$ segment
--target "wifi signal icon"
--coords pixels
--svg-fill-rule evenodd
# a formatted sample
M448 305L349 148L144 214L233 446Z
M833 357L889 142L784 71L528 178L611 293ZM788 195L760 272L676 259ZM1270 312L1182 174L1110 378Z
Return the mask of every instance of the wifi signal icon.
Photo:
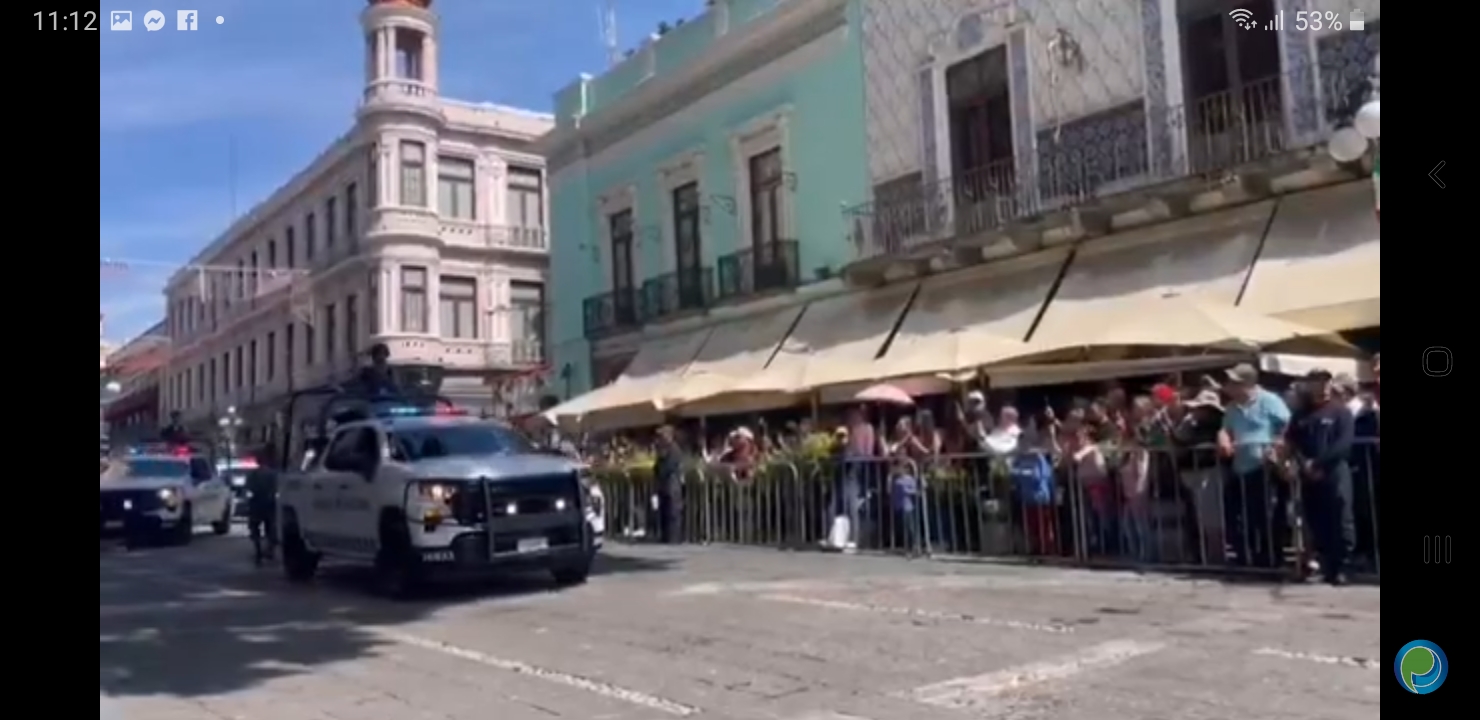
M1253 13L1246 9L1240 9L1232 10L1229 15L1237 26L1243 29L1247 30L1256 28L1257 26L1252 17Z

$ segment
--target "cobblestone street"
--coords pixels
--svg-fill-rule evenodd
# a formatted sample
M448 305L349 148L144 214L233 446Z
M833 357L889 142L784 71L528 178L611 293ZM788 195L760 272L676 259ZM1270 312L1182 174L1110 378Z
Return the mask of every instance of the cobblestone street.
M133 720L546 720L553 718L628 720L698 717L720 720L926 720L960 718L1087 720L1378 719L1380 688L1387 680L1378 653L1380 598L1377 588L1230 584L1163 576L716 548L614 548L587 586L556 593L538 576L480 588L452 588L425 602L395 604L366 597L357 573L333 569L313 588L289 588L274 569L252 570L244 539L200 538L193 547L126 553L103 547L100 559L100 692L113 711Z

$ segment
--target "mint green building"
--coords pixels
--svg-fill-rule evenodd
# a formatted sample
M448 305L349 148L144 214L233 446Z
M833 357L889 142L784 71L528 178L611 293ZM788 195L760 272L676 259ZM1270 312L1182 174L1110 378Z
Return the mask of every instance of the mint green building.
M718 0L703 14L636 48L623 62L601 76L580 78L556 94L557 129L542 141L550 172L552 392L569 398L613 379L625 369L638 349L766 308L801 303L813 292L839 284L833 276L856 256L842 209L867 200L869 171L864 118L864 81L856 4L847 0Z

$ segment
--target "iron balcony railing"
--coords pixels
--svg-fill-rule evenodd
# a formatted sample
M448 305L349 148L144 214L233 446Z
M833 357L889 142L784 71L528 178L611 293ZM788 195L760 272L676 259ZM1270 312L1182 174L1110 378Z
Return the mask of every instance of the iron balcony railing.
M943 179L895 182L877 189L873 201L844 209L844 220L861 260L904 253L934 242L992 231L1051 212L1079 207L1109 196L1189 178L1203 178L1218 184L1236 170L1323 142L1334 119L1353 98L1361 98L1365 81L1338 73L1320 75L1321 93L1284 93L1288 83L1305 83L1314 89L1317 77L1309 67L1301 72L1275 76L1202 98L1185 105L1151 111L1141 100L1079 120L1039 131L1034 157L1005 159ZM721 293L725 290L722 264Z
M514 338L510 343L510 353L511 363L516 366L535 366L542 365L546 362L545 351L545 342L543 338L526 338Z
M627 288L610 291L586 298L583 302L584 327L586 336L590 338L603 336L639 326L639 312L638 293L635 289Z
M643 322L659 320L676 314L708 308L713 302L715 294L714 269L707 267L699 267L678 270L646 280L642 287L639 315Z
M776 240L762 242L721 257L717 263L718 286L716 300L721 301L794 288L800 284L799 243L795 240Z

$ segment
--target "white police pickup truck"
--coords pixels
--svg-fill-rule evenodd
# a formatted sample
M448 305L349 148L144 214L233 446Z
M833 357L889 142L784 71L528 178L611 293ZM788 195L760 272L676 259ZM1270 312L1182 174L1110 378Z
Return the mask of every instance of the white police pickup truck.
M584 466L568 458L541 453L524 436L497 422L409 408L392 408L373 417L340 424L311 446L301 471L284 476L279 485L279 522L283 567L290 582L311 580L322 558L372 565L378 592L395 598L410 595L438 576L487 574L514 567L547 569L561 585L585 582L601 541L597 529L603 527Z
M166 452L131 451L127 456L109 460L100 474L100 537L121 536L128 545L137 546L159 541L175 544L186 544L191 541L196 527L209 526L216 535L228 534L231 526L232 494L209 460L199 456Z

